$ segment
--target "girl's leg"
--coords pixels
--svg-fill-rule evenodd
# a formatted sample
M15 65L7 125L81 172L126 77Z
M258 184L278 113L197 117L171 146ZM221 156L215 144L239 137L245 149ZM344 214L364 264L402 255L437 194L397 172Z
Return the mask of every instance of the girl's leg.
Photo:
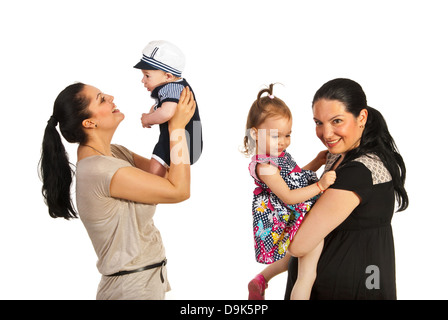
M268 281L277 275L288 270L288 263L291 256L287 253L284 258L273 263L269 265L257 275L254 279L250 281L248 286L249 292L249 300L264 300L265 289L266 289L268 285Z
M266 282L268 282L274 277L288 270L288 263L291 256L289 253L286 253L285 257L267 266L260 274L263 275L266 280Z
M309 300L311 292L316 276L317 264L323 247L324 241L320 241L322 242L312 251L306 255L298 259L298 276L294 286L291 293L291 300Z

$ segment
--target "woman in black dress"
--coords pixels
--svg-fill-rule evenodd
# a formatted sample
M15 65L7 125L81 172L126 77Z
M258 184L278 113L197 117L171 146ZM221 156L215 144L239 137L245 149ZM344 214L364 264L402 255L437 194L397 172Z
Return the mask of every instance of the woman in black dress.
M308 214L289 248L290 253L295 257L300 257L312 250L324 239L324 247L317 266L317 275L311 295L311 299L396 299L395 264L394 247L391 221L397 201L397 211L405 210L408 205L408 198L404 185L406 173L405 165L388 130L385 120L377 110L367 106L366 97L360 85L350 79L335 79L324 84L316 93L313 100L313 114L316 125L316 133L329 151L326 170L336 170L337 176L336 182L323 194ZM287 286L284 299L289 299L297 273L297 258L292 258L289 265Z

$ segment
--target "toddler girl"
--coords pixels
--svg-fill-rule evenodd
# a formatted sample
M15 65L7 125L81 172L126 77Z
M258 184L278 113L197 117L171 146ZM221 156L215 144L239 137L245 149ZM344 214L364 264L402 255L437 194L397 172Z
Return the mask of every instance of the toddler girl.
M287 252L288 247L307 213L316 200L318 195L334 183L336 176L334 171L326 172L318 182L316 172L326 160L326 151L321 152L311 163L301 169L286 150L290 143L292 120L291 112L284 102L273 95L273 83L268 88L260 91L248 114L244 144L244 154L253 156L249 166L249 171L255 182L256 187L254 193L252 207L255 249L255 254L257 262L269 265L249 283L249 300L264 300L264 292L267 287L267 282L274 276L287 270L290 256ZM291 299L309 299L311 290L315 277L317 262L322 248L323 242L314 251L300 259L299 268L299 276L291 295ZM262 97L265 93L269 94Z

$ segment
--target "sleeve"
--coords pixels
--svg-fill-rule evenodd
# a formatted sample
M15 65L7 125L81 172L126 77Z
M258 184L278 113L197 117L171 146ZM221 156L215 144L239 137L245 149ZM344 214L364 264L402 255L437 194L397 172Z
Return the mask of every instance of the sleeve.
M328 188L330 188L351 191L355 192L359 196L362 198L361 203L366 201L370 196L372 192L373 188L372 174L368 168L363 164L359 162L353 161L341 167L336 169L336 173L337 177L335 183Z
M177 83L168 83L161 88L158 93L158 97L160 102L160 105L165 102L179 102L180 95L184 88L185 87L181 84Z
M252 158L251 164L250 162L249 167L249 171L251 176L258 181L262 181L261 180L258 176L256 170L257 165L260 164L268 163L275 167L277 167L280 171L281 169L280 165L279 167L278 158L276 157L270 157L257 155Z
M106 218L110 213L108 208L116 199L112 198L110 194L110 183L117 170L130 165L129 163L108 157L95 157L95 159L85 159L77 166L76 187L76 195L78 210L82 216L83 220L94 220Z
M111 197L110 192L110 184L113 177L118 170L124 167L130 166L132 164L121 161L118 161L114 159L110 158L106 158L101 161L96 163L96 167L93 167L94 170L91 171L92 181L91 179L92 187L98 188L94 192L99 195L102 195L106 197Z
M123 146L119 145L112 144L111 147L112 154L117 158L125 161L135 167L134 159L133 154L130 150Z

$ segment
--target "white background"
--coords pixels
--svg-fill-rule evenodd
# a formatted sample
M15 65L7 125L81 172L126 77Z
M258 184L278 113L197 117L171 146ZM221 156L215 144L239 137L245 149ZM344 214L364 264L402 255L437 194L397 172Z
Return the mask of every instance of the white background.
M96 268L96 255L80 220L50 219L41 196L38 164L44 127L52 112L54 99L63 88L76 81L82 81L115 96L115 103L126 116L117 131L113 142L121 144L142 155L149 156L158 133L158 128L142 129L140 123L141 113L147 112L152 101L140 82L142 74L132 66L139 61L143 47L151 40L166 39L178 45L188 58L184 75L196 92L203 124L204 152L199 162L192 167L192 190L190 199L180 204L158 206L155 221L162 234L167 251L169 278L172 288L166 299L247 299L247 282L264 267L255 262L253 251L251 208L253 184L247 170L248 160L240 152L247 113L259 90L272 82L280 82L274 92L289 105L294 115L292 146L288 149L302 167L324 148L315 136L311 110L311 100L315 92L324 82L337 77L348 77L360 83L366 92L369 104L382 112L406 162L408 171L407 188L410 199L409 210L395 215L393 222L396 252L398 299L447 299L447 246L446 173L443 166L447 132L447 56L446 35L448 28L444 1L427 0L423 1L233 1L15 1L1 1L0 8L1 51L0 67L1 109L1 144L0 299L94 299L100 276ZM266 299L284 299L285 274L271 281ZM76 146L66 144L71 161L76 164Z

